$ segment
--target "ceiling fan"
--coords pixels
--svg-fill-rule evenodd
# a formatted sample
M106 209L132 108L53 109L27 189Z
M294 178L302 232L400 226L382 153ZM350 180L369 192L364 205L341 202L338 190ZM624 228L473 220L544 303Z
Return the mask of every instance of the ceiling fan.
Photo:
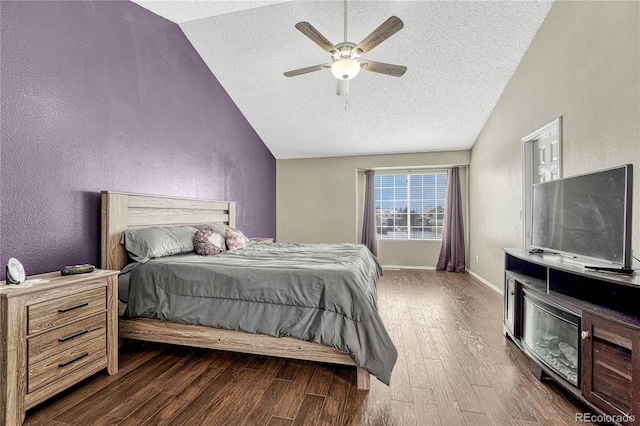
M389 18L358 44L347 41L347 4L344 0L344 42L334 45L308 22L300 22L295 25L297 29L330 54L333 62L285 72L286 78L330 68L333 74L338 80L337 95L347 95L349 86L349 80L355 77L361 69L397 77L401 76L406 72L407 67L362 59L362 56L403 28L404 24L400 18L393 16Z

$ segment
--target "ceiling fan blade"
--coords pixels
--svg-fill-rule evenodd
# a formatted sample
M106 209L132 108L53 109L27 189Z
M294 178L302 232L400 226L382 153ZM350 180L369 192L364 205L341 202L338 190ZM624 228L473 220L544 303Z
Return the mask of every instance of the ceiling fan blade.
M349 80L345 80L339 79L337 83L337 96L349 94L348 93L349 89Z
M290 71L284 72L285 77L291 77L312 72L321 70L326 68L330 68L332 64L320 64L322 65L317 65L299 69Z
M384 63L366 60L361 60L360 63L362 69L369 71L388 75L396 77L400 77L407 71L407 67L403 66Z
M323 49L332 54L337 53L337 48L328 40L316 29L308 22L300 22L295 25L295 27Z
M403 28L404 24L402 20L395 16L391 16L356 46L354 50L361 50L361 55L366 53L384 41Z

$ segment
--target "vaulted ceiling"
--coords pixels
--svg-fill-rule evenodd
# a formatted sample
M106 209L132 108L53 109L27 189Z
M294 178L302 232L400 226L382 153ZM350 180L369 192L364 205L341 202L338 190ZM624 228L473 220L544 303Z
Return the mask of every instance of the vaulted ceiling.
M407 72L399 78L362 70L351 82L348 96L336 96L336 79L328 69L288 78L282 74L286 71L331 62L330 55L294 27L296 23L306 20L334 44L344 41L344 1L153 1L135 0L138 4L178 24L205 62L277 159L458 150L470 149L552 5L551 1L349 1L347 5L348 41L358 43L390 16L398 16L404 23L404 28L365 55L365 59L407 66Z

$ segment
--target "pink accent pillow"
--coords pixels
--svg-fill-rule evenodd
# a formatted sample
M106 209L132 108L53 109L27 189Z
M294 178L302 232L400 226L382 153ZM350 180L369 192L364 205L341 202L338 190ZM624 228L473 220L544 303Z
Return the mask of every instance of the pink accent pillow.
M226 250L225 241L225 237L219 232L212 228L206 228L196 232L193 238L194 249L198 255L207 256L219 253Z
M242 232L238 230L226 229L226 245L228 249L237 249L246 247L246 242L245 238L246 238Z

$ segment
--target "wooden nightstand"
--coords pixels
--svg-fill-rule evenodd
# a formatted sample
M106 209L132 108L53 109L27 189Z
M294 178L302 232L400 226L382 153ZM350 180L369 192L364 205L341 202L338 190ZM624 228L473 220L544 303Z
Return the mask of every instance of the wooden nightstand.
M249 239L252 240L250 241L257 243L273 243L274 239L275 238L261 237L254 237Z
M10 426L22 424L27 410L104 368L111 375L118 372L117 284L117 271L96 269L93 273L63 276L58 272L29 277L26 282L19 285L7 285L4 281L0 282L0 363L2 388L0 392L0 424Z

